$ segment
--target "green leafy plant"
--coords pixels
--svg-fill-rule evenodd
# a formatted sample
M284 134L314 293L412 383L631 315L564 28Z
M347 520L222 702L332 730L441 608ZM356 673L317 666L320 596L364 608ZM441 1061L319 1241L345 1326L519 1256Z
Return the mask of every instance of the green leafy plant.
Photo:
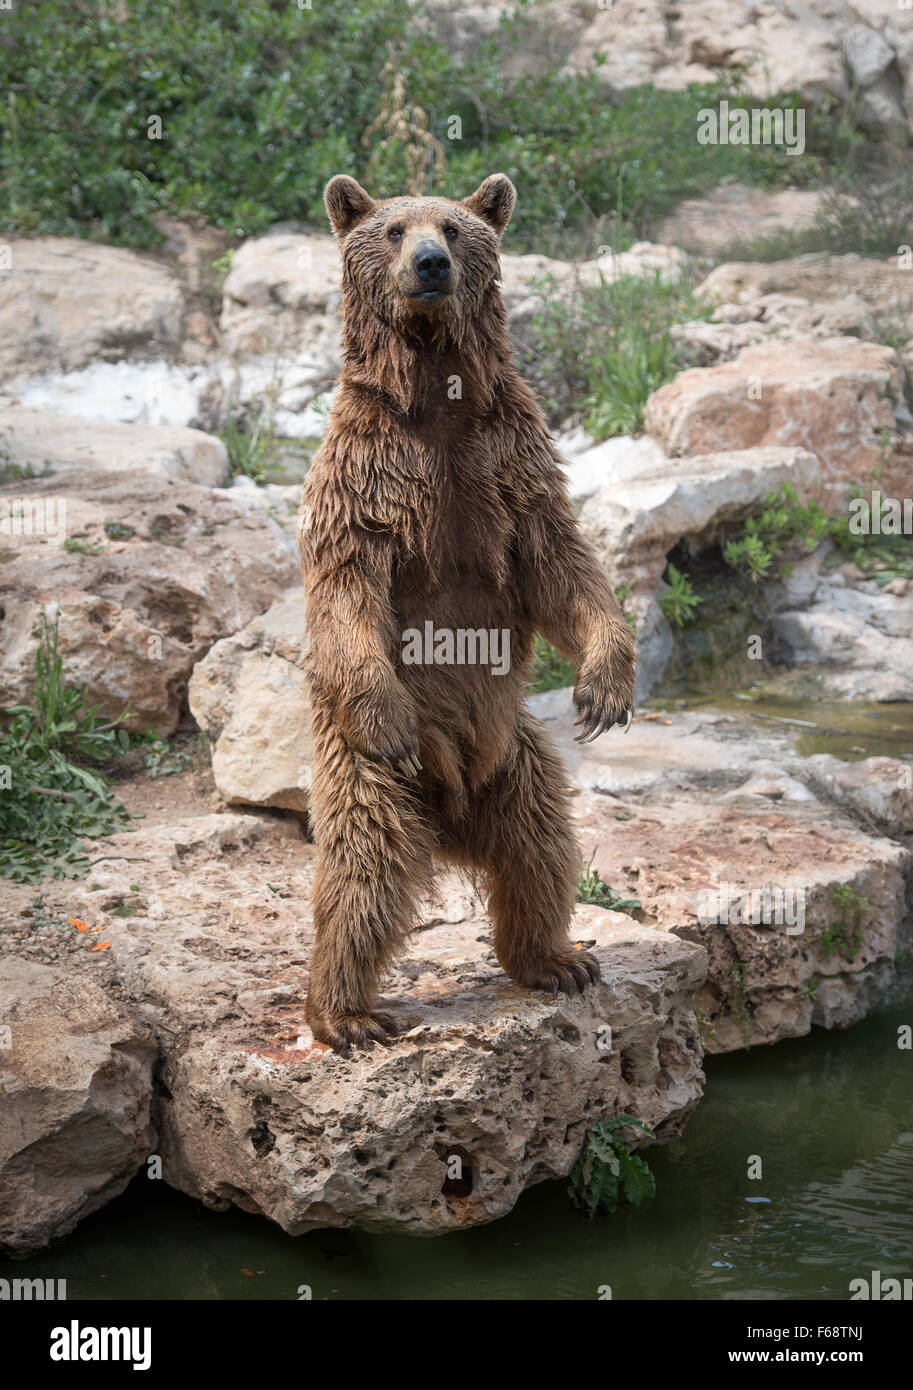
M621 433L638 433L643 427L644 408L651 393L690 363L685 349L673 333L675 326L708 316L712 306L695 298L689 278L672 283L657 273L600 279L596 282L556 281L545 276L537 287L536 307L527 330L521 333L518 356L523 375L537 387L549 418L557 424L572 410L584 410L588 432L598 438Z
M21 882L35 883L45 876L60 878L81 876L89 867L82 841L111 833L129 822L127 810L109 794L102 764L129 746L129 735L123 725L127 712L112 720L101 717L86 695L65 683L58 647L58 623L42 620L36 657L33 705L16 705L5 711L10 721L0 735L0 876Z
M595 850L589 861L585 865L582 860L578 876L577 902L592 904L620 912L630 912L639 910L642 906L641 901L633 897L624 897L603 880L594 865Z
M744 574L754 582L771 577L776 571L775 563L793 542L798 542L810 553L830 534L831 521L821 504L813 499L802 505L794 484L783 482L777 490L768 494L760 515L746 519L743 534L729 540L724 547L724 557L727 563Z
M667 581L670 587L667 591L660 595L658 602L665 617L681 628L691 621L697 608L703 601L702 597L695 593L691 579L670 562L667 568Z
M650 233L650 224L682 198L735 179L769 186L821 179L820 157L793 160L781 146L700 145L695 138L696 112L725 98L738 105L740 78L665 92L647 84L610 97L596 63L567 81L565 60L540 6L522 3L468 48L450 41L447 16L401 0L350 0L345 6L225 5L223 0L133 0L123 7L92 0L66 6L55 0L35 0L17 7L16 42L0 45L2 223L9 231L80 235L147 245L159 240L158 214L198 215L235 236L254 236L279 220L300 219L324 225L321 190L333 173L375 174L381 197L406 188L417 130L428 147L423 168L436 173L434 191L462 198L494 169L503 169L523 187L511 234L514 246L567 256L575 239L614 242ZM378 59L394 44L413 139L392 139L378 88ZM829 152L836 122L828 110L820 122L812 111L806 136ZM766 104L795 109L799 97L785 92ZM447 150L446 172L429 156L435 142ZM462 120L461 139L447 139L454 112ZM161 118L161 139L149 138L149 116ZM528 54L540 54L531 73Z
M63 549L70 553L76 553L86 555L96 555L102 552L102 548L101 544L94 543L94 544L83 538L71 537L64 540L63 545Z
M633 1116L621 1115L596 1124L588 1132L581 1151L570 1174L568 1194L575 1206L585 1211L591 1219L599 1212L613 1214L623 1199L638 1208L656 1193L655 1178L645 1160L637 1154L631 1154L618 1131L628 1126L638 1129L651 1138L655 1138L653 1131Z
M155 739L146 745L144 756L144 764L150 778L154 779L179 773L195 766L195 758L184 750L172 750L168 739Z

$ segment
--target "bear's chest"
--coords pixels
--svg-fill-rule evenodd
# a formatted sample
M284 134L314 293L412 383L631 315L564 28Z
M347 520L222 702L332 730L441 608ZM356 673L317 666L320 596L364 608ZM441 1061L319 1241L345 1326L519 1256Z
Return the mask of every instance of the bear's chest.
M425 470L426 492L420 530L422 542L418 550L400 557L399 569L402 582L410 587L433 587L442 585L475 586L488 590L501 590L509 580L511 545L516 525L503 489L499 484L497 462L485 445L468 432L465 440L435 451Z

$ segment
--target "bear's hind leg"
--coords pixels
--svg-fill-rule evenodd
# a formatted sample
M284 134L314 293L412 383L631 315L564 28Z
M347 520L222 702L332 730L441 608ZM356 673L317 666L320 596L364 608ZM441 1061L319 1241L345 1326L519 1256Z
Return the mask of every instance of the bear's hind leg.
M576 993L600 978L599 965L593 955L573 947L568 934L576 898L578 854L571 828L564 769L548 737L532 717L524 713L519 716L513 749L488 783L470 795L466 813L447 844L457 858L481 868L487 881L489 904L494 923L494 949L503 968L514 980L531 988Z
M315 1038L346 1054L350 1045L386 1041L397 1032L393 1018L374 1010L377 981L413 924L418 898L427 878L430 861L430 837L409 784L384 763L370 761L353 752L328 720L318 732L315 716L315 745L321 749L314 767L311 812L318 853L312 898L315 932L305 1013Z

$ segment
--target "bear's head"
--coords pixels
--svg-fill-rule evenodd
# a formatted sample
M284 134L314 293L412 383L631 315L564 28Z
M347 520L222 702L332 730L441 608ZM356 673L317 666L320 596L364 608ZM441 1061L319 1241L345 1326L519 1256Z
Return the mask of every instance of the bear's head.
M344 288L388 326L400 328L411 321L431 320L456 326L476 316L499 274L499 242L512 214L516 198L515 188L505 174L493 174L471 196L459 202L444 198L407 196L375 201L353 178L341 174L328 183L324 195L327 212L340 243Z

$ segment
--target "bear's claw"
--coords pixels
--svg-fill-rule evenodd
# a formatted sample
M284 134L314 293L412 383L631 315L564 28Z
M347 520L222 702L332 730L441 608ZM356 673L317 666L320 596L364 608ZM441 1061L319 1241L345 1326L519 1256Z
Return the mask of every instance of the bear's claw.
M589 743L614 726L622 724L622 719L615 717L614 713L605 713L600 716L595 714L590 707L586 712L582 711L580 717L575 723L584 725L583 731L575 737L575 742L582 744ZM626 711L626 720L624 724L623 733L629 732L633 718L633 707Z
M599 963L591 953L583 951L574 951L568 955L544 962L540 967L524 973L522 983L533 989L541 989L553 994L561 992L571 995L582 993L589 984L601 982L601 973Z
M331 1020L319 1019L310 1023L312 1034L316 1040L329 1046L342 1055L348 1056L351 1046L369 1046L375 1043L385 1046L398 1034L398 1028L395 1021L390 1015L375 1012L370 1014L337 1016Z

